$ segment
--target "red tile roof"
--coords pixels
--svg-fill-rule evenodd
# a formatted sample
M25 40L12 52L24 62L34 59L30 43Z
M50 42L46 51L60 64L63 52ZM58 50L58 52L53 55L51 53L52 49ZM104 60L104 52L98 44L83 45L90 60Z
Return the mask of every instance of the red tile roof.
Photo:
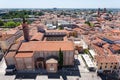
M111 32L116 33L120 33L120 30L111 30Z
M120 40L120 38L119 37L111 36L103 36L106 38L110 40L115 41Z
M5 32L8 34L15 34L18 30L11 29Z
M9 58L10 58L15 56L16 52L8 52L6 56L4 57Z
M4 41L8 39L14 35L11 34L3 34L0 38L1 41Z
M28 57L26 58L31 57L33 57L34 53L30 52L32 53L17 53L15 57L16 58L23 58L26 57L24 58Z
M26 42L22 43L21 48L20 46L19 51L59 51L60 47L61 49L62 50L74 50L74 46L72 42L70 41L54 41L56 42L50 41L29 41L31 42Z
M103 56L97 56L99 55L95 56L97 62L102 63L116 63L120 61L117 60L117 56L115 55Z
M33 40L42 40L43 36L43 34L41 33L37 33L30 39Z
M120 46L114 44L110 46L112 49L116 51L116 50L120 50Z
M99 47L96 45L92 44L93 49L96 51L99 56L101 56L105 55L104 50L100 47Z

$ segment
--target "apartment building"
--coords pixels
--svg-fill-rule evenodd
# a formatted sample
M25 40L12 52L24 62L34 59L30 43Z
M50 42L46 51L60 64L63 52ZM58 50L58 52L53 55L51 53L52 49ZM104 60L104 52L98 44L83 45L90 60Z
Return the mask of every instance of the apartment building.
M117 71L119 68L119 61L117 60L117 56L115 55L110 55L106 56L95 56L95 57L97 64L98 71L110 72Z

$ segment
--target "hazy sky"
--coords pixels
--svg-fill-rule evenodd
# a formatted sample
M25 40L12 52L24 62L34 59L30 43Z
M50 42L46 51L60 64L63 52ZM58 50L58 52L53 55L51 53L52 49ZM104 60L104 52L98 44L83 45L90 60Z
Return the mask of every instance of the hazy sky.
M53 7L62 8L120 8L120 0L0 0L0 8L55 8Z

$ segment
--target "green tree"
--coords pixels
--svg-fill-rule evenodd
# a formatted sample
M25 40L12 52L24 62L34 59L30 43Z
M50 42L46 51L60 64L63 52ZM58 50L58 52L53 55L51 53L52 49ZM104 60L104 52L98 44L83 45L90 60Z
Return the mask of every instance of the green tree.
M62 67L63 65L63 51L62 53L61 49L60 47L59 54L59 58L58 63L59 61L59 66Z
M59 26L58 27L59 30L63 30L63 28L61 25Z
M86 21L85 24L88 24L90 26L91 25L89 21Z
M19 26L21 23L20 22L16 22L16 26Z
M91 27L94 27L94 24L89 22L90 21L87 21L84 23Z
M8 22L3 25L6 27L16 27L16 23L12 21Z
M43 11L39 12L34 12L26 10L21 10L23 11L11 11L8 13L4 13L6 14L2 15L2 19L7 19L20 18L24 17L28 18L29 16L27 15L36 15L37 17L37 15L41 16L45 14L44 13Z
M4 24L4 22L0 20L0 26L3 26Z
M38 15L41 16L45 14L43 12L39 12Z

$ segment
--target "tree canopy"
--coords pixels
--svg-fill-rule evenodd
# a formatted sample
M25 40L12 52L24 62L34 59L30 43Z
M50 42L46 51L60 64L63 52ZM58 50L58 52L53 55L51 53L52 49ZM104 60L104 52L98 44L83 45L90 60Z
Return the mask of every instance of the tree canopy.
M94 24L89 22L90 21L87 21L84 23L91 27L94 27Z
M4 19L8 19L17 18L22 18L23 17L28 18L30 14L31 15L40 16L44 15L44 12L40 11L40 12L31 11L24 10L20 11L11 11L8 13L6 13L1 16L3 20Z
M0 26L3 26L4 24L4 22L0 20Z
M11 21L4 23L4 26L7 27L12 28L20 25L20 22L16 22Z

